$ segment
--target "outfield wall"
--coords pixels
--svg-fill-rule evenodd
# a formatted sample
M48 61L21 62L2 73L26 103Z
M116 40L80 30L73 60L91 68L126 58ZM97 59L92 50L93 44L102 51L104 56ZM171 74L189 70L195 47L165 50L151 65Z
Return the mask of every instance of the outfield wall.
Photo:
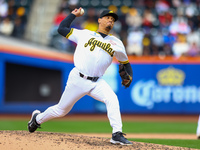
M200 114L200 57L183 57L179 58L167 57L164 58L155 56L153 57L130 57L129 59L133 69L133 84L127 89L121 86L121 80L118 71L118 64L116 59L106 72L103 78L107 81L118 96L120 104L121 113L146 114L144 113L159 114ZM65 86L69 72L74 67L73 62L73 57L70 55L53 51L24 48L4 45L0 45L0 113L30 113L35 109L45 110L48 107L57 103ZM77 102L70 113L105 113L106 109L104 104L93 99L87 96L86 96Z

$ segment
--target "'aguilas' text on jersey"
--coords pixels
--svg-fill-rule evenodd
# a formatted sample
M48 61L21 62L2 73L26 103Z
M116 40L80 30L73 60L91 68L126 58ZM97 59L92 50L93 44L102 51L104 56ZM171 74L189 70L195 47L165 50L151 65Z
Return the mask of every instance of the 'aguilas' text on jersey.
M96 38L93 38L89 39L87 43L86 42L84 46L87 47L88 45L91 46L90 49L90 51L92 51L96 48L94 47L97 46L101 48L105 51L112 57L113 57L114 51L112 47L111 49L111 44L109 43L104 43L95 39Z

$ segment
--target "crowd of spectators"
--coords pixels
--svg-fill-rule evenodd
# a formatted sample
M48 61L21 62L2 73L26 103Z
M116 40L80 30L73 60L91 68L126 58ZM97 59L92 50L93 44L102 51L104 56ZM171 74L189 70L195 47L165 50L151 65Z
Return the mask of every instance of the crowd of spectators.
M116 0L120 3L118 6L110 4L107 8L112 10L119 14L119 21L116 22L114 27L112 33L113 34L122 40L126 48L128 55L134 55L138 56L145 55L174 56L179 57L183 55L188 56L200 56L200 0L136 0L132 0L128 7L123 0ZM88 3L83 6L83 0L67 0L69 1L63 0L61 5L59 9L65 12L66 17L74 8L82 6L85 10L85 15L80 18L75 20L73 26L84 29L88 29L96 31L98 26L97 22L98 16L101 10L100 6L101 4L97 2L99 7L92 7ZM67 43L67 45L72 45L73 47L73 43ZM71 46L68 49L73 49ZM59 18L59 15L55 16Z
M82 7L86 10L84 16L74 20L71 26L81 29L87 29L96 31L98 27L97 20L99 15L103 8L111 9L119 15L119 19L115 24L111 34L113 34L122 40L126 48L128 55L134 55L138 56L145 55L174 56L179 57L183 55L190 56L200 56L200 0L114 0L90 0L62 0L57 13L54 17L52 27L49 34L50 36L49 46L54 47L60 50L73 53L74 51L75 44L57 34L57 29L60 23L74 8ZM4 6L6 2L4 0L0 0L0 18L1 16L0 25L0 32L14 36L19 35L16 33L23 33L24 29L24 20L22 19L23 11L21 7L17 7L17 11L9 10L6 12ZM7 29L2 30L2 28L6 22ZM14 32L14 28L19 29ZM8 8L15 9L9 6ZM10 13L15 11L15 14ZM11 5L9 2L7 5ZM11 28L13 32L10 32Z
M24 35L26 25L27 21L27 17L29 10L30 2L31 4L32 0L0 0L0 34L6 36L10 36L22 39Z

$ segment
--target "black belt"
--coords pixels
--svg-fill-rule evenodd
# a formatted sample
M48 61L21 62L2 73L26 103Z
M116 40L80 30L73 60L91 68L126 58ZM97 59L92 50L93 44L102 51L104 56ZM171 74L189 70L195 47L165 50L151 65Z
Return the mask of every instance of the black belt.
M79 72L80 76L81 77L92 81L95 82L100 78L98 77L92 77L86 76Z

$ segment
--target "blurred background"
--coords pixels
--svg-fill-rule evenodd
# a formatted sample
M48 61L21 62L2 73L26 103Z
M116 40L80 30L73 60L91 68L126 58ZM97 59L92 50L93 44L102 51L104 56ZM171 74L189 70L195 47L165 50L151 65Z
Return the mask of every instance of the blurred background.
M52 104L57 103L65 85L69 71L73 68L73 63L69 57L73 55L76 45L57 33L57 29L61 21L75 8L84 7L85 13L83 16L75 19L71 26L80 29L88 29L96 32L98 27L97 20L100 13L103 9L111 9L119 15L119 19L115 24L112 30L112 34L119 38L124 44L134 71L134 77L132 86L126 90L121 87L117 64L113 63L106 73L104 77L118 95L121 107L122 113L183 114L200 114L200 82L199 78L200 62L200 0L47 0L0 0L0 105L0 113L27 113L31 112L36 108L43 110ZM71 113L102 113L106 112L104 104L93 100L86 96L75 105Z
M73 27L84 29L88 29L96 31L98 26L97 21L100 12L104 9L111 9L119 15L119 19L115 24L112 34L113 34L122 40L126 48L128 55L134 55L138 56L143 55L163 55L178 56L183 55L194 56L198 56L200 53L200 0L51 0L47 1L41 0L0 0L0 34L3 36L7 36L30 41L39 44L55 48L59 51L73 53L74 51L74 44L61 37L57 32L58 24L75 8L83 7L85 10L84 16L77 19L73 22Z

